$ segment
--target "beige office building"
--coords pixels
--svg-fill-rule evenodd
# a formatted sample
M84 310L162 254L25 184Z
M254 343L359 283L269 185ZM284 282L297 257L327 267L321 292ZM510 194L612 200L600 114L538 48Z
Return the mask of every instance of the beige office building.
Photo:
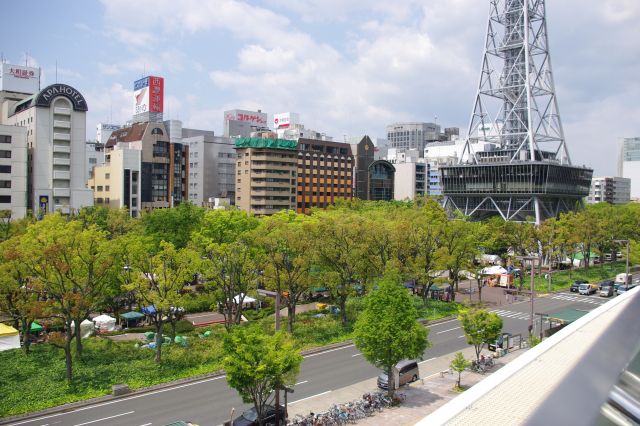
M94 167L88 185L94 194L94 202L96 206L102 206L116 209L127 208L131 216L136 218L139 214L141 201L140 193L141 183L141 158L142 152L140 148L134 144L124 143L118 143L105 155L105 164Z
M296 193L297 145L296 141L278 139L245 138L238 138L235 142L235 148L237 157L236 170L236 205L245 211L259 215L270 215L282 210L296 210Z

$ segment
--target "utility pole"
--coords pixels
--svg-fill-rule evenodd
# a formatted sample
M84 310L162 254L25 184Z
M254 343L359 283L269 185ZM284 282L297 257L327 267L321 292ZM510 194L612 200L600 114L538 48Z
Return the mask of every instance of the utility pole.
M532 335L534 327L534 308L535 288L534 277L535 279L534 262L536 260L538 260L538 258L534 256L525 256L520 258L523 261L529 261L531 269L531 283L530 295L531 301L530 312L530 316L529 335Z
M626 243L626 259L625 278L625 285L629 285L629 248L630 242L627 238L627 240L614 240L614 242L619 244Z

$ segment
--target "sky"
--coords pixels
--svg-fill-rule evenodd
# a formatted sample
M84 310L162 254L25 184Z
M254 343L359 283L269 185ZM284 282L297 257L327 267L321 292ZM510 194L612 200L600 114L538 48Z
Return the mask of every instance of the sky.
M223 111L238 108L273 113L298 112L305 127L331 135L336 140L367 134L373 138L385 138L387 124L406 121L436 122L444 127L459 127L466 133L478 83L489 8L489 0L254 0L46 0L28 4L6 0L0 6L4 18L0 31L0 52L6 62L42 67L41 87L57 82L71 85L83 94L88 102L87 139L94 139L97 122L123 123L132 116L133 82L145 74L165 77L164 118L181 119L184 127L212 130L222 135ZM592 166L595 175L615 175L617 170L618 147L622 138L640 135L640 0L547 0L547 20L554 79L566 139L573 164Z

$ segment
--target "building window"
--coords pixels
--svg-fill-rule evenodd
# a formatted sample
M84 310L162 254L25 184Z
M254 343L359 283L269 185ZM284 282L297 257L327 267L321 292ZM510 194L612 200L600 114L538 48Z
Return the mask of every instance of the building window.
M99 185L98 187L97 185L97 190L98 192L102 192L103 190L103 186Z
M9 180L0 180L0 188L11 188L11 181Z
M97 198L96 201L97 204L102 204L103 202L103 198Z
M0 173L11 173L11 166L9 165L0 165Z
M110 179L110 173L106 173L105 175L105 179Z
M11 203L11 196L9 195L0 195L0 203L4 203L9 204Z
M12 139L12 136L10 135L0 135L0 143L11 143Z
M108 185L105 186L105 191L110 191L110 186Z
M11 151L7 150L0 150L0 158L11 158Z

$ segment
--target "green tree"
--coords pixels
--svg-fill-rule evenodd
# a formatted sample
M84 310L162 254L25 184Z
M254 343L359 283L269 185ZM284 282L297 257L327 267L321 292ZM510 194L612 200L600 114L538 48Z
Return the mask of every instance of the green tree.
M200 272L205 282L205 289L214 293L224 315L226 331L230 331L233 326L240 324L244 300L249 292L256 289L260 274L264 267L264 260L257 248L251 245L244 238L231 243L211 243L200 251L202 259Z
M296 350L291 339L282 332L278 332L274 335L267 335L257 328L239 327L225 336L223 346L224 354L223 365L229 386L237 390L245 403L253 403L258 415L258 422L262 426L264 410L273 391L294 384L303 358Z
M318 220L314 225L313 236L316 242L314 249L321 269L320 277L326 284L339 307L343 326L347 325L346 303L349 297L354 294L356 285L362 285L361 278L363 269L362 265L364 253L367 249L362 238L363 231L363 221L361 217L352 213L331 211L317 216Z
M97 229L94 224L84 229L80 221L68 219L57 213L44 216L44 219L28 227L26 232L21 236L16 248L16 258L31 278L34 290L46 295L51 313L60 316L64 321L66 329L64 346L66 362L67 380L72 381L71 341L76 337L76 357L80 359L82 355L82 342L80 338L80 325L90 312L97 296L102 290L114 264L112 253L106 239L106 233ZM76 326L72 330L72 321Z
M307 231L307 224L311 219L303 215L299 215L292 211L285 211L265 219L257 231L256 242L265 252L265 267L264 275L270 288L281 294L288 311L288 331L293 332L295 320L296 307L301 297L308 292L313 282L310 272L312 264L312 249L315 242Z
M480 310L471 310L463 314L458 317L466 337L467 343L474 346L477 360L479 363L480 354L486 343L495 341L499 336L502 330L503 321L497 314L478 309Z
M417 322L417 311L408 292L402 285L401 279L397 273L388 273L378 284L376 288L365 297L365 308L356 321L354 332L354 341L356 346L363 354L365 359L377 367L382 369L387 373L388 381L388 393L391 398L394 393L393 367L403 359L421 357L424 351L429 345L427 338L428 333L427 329Z
M142 221L144 233L152 238L158 248L161 241L171 242L178 249L186 247L190 241L192 232L200 228L205 212L203 208L194 205L188 202L182 202L176 208L156 209L142 215Z
M182 291L187 283L191 282L198 268L199 259L196 252L188 248L176 249L172 243L161 241L159 252L154 255L147 252L134 260L134 269L136 273L131 283L125 284L125 289L134 292L139 300L147 306L153 306L155 311L149 314L155 326L156 363L161 363L161 350L163 342L163 325L168 322L175 326L173 319L184 301L185 297ZM175 336L175 327L171 333Z
M260 221L255 217L241 210L210 210L205 213L200 228L193 234L193 240L196 245L203 248L213 243L217 244L230 243L236 242L241 236L258 227Z
M455 220L447 223L444 229L439 250L441 254L443 265L447 268L451 288L457 291L462 271L470 269L476 256L479 252L479 247L481 243L479 239L480 228L480 224L476 222L469 222L462 220ZM456 293L452 292L452 296Z
M462 352L457 352L454 358L450 364L450 368L454 371L458 373L458 378L456 384L456 388L461 388L461 373L465 371L472 363L466 360Z
M13 321L14 327L21 330L24 353L29 354L30 344L30 329L33 322L43 316L44 303L40 299L40 295L34 290L24 266L19 260L15 249L17 236L0 244L0 252L3 260L0 264L0 311L9 315Z

